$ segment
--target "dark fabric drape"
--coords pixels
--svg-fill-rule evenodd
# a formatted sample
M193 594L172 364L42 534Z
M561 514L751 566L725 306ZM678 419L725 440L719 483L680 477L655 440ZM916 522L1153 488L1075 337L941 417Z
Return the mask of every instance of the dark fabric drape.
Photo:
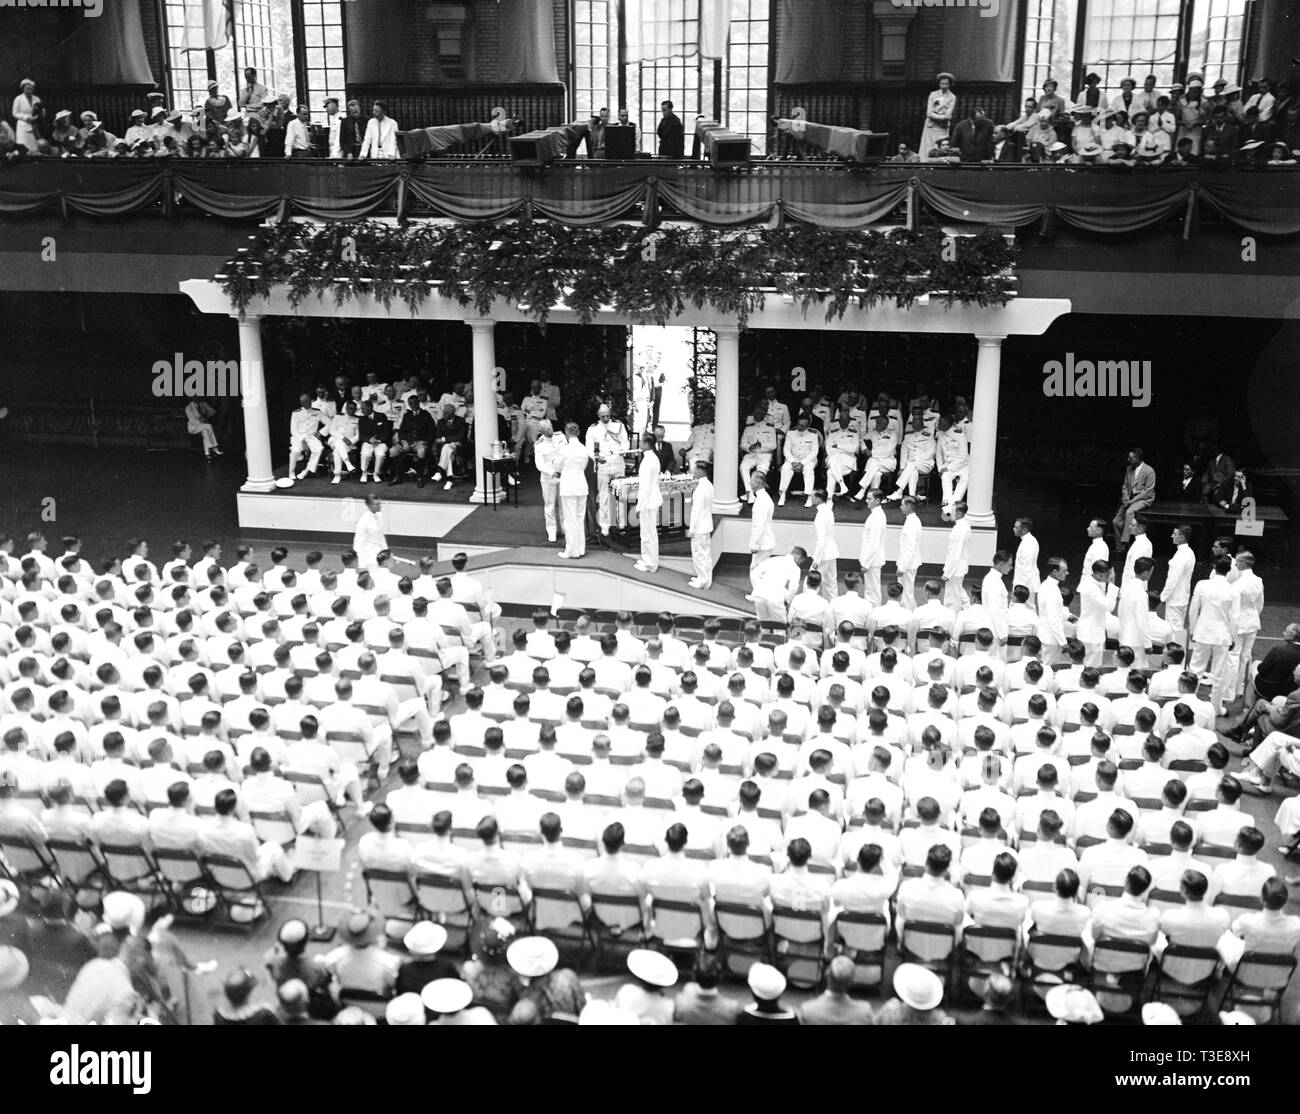
M851 35L847 33L846 21L850 19L855 5L845 0L779 0L777 24L778 30L775 75L776 84L828 83L853 80L850 46Z
M510 83L558 83L560 79L557 73L552 0L500 0L498 7L499 44L498 81Z
M955 74L959 96L962 81L1005 82L1017 80L1016 65L1016 40L1019 23L1020 0L998 0L996 7L982 8L973 6L935 12L943 27L942 68Z
M139 0L115 0L104 4L101 15L86 22L92 57L92 81L97 84L153 84L154 80L144 36Z
M429 79L430 73L424 71L412 51L416 38L407 31L414 20L424 22L426 5L404 0L350 0L341 5L345 30L346 71L349 84L364 85L370 84L393 85L418 82Z
M755 164L744 173L720 174L707 167L645 161L622 163L560 163L542 171L497 161L355 164L307 160L174 160L31 160L0 167L0 214L21 215L60 205L70 212L112 217L154 208L171 193L195 208L227 220L256 220L280 211L346 220L397 213L400 198L414 212L429 211L460 220L498 220L532 207L533 213L575 225L591 225L641 212L643 220L653 225L660 202L704 224L732 226L776 217L841 229L862 228L889 217L915 179L918 203L945 220L1019 226L1052 217L1097 234L1122 234L1157 226L1186 211L1193 197L1247 232L1282 237L1300 236L1300 172L1283 168L1256 171L1039 167L967 167L883 165L866 172L811 164Z

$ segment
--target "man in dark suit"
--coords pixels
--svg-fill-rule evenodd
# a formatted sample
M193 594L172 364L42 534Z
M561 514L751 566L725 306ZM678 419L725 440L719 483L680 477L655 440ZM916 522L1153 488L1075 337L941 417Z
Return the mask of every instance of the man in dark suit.
M814 401L812 397L807 396L802 399L797 413L792 419L792 428L796 428L800 420L808 420L809 428L817 433L824 441L826 434L825 426L821 417L814 412Z
M655 451L660 463L661 473L668 474L674 472L677 467L677 462L673 448L666 440L666 431L664 426L658 424L652 429L655 441Z
M407 469L413 462L417 473L417 486L422 487L427 483L429 446L435 435L435 423L430 413L417 403L405 411L401 418L395 433L390 459L392 463L392 473L388 486L394 486L400 483Z
M1191 462L1183 462L1180 473L1166 488L1163 496L1166 500L1178 502L1196 502L1200 496L1200 484L1194 466Z
M657 130L657 134L659 142L658 153L660 157L680 159L684 157L684 126L681 118L675 115L673 101L666 100L661 103L662 117Z
M454 407L447 405L442 408L442 416L435 424L433 441L429 453L430 459L436 460L436 469L431 477L436 481L445 479L445 488L450 489L454 482L457 455L463 451L468 439L468 425L464 418L457 415Z
M368 118L362 116L360 102L354 99L349 101L347 107L347 114L340 122L339 144L344 159L357 160L363 141Z
M588 130L584 140L587 150L587 157L601 159L606 158L606 128L609 123L609 111L608 107L602 107L597 115L591 117Z
M1212 455L1202 476L1202 498L1207 502L1218 504L1227 502L1230 496L1236 468L1235 461L1220 450Z
M993 123L985 117L981 109L971 105L967 117L957 124L952 137L952 144L960 153L962 162L979 162L993 160Z

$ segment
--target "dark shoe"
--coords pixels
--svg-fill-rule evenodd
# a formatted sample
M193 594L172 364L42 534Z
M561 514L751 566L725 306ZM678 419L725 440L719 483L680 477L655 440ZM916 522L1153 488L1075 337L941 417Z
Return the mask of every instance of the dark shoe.
M392 479L389 480L387 486L397 486L401 481L400 475L394 475Z
M1239 725L1222 731L1221 733L1226 738L1236 743L1242 743L1244 738L1245 730L1244 725Z
M417 487L423 489L426 485L427 481L427 477L421 473L417 478Z

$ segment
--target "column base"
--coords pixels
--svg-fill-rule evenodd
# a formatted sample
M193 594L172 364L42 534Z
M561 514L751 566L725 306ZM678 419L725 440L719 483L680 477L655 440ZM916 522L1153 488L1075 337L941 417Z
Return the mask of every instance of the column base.
M713 506L713 513L717 515L730 516L737 516L741 514L742 502L738 499L719 501L715 499Z
M996 517L992 511L983 514L974 512L968 510L965 517L972 527L989 528L996 528Z
M243 492L252 493L269 493L276 490L276 482L274 478L265 478L265 479L249 477L241 486L239 490Z
M502 487L489 491L477 486L468 501L472 504L491 504L505 502L507 493Z

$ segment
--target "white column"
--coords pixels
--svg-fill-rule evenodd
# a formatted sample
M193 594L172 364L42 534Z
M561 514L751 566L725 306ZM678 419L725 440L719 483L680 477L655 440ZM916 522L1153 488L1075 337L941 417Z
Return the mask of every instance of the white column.
M1004 336L977 334L978 350L975 388L971 415L972 431L970 461L970 475L967 496L968 511L966 516L973 526L995 526L992 504L993 482L995 466L1001 354Z
M714 513L721 515L739 515L741 503L737 496L738 478L739 415L739 328L735 325L713 326L717 341L714 415L715 433L713 479L714 489Z
M467 322L472 330L472 351L474 414L474 446L476 461L476 478L475 489L470 498L470 503L500 502L504 497L504 477L499 477L494 499L489 499L483 465L484 460L490 457L492 443L498 440L498 417L494 372L496 365L494 339L494 321L487 319L472 319Z
M248 492L269 492L275 489L270 438L266 388L263 362L260 317L252 315L237 317L240 351L240 385L243 416L247 478L240 490Z

